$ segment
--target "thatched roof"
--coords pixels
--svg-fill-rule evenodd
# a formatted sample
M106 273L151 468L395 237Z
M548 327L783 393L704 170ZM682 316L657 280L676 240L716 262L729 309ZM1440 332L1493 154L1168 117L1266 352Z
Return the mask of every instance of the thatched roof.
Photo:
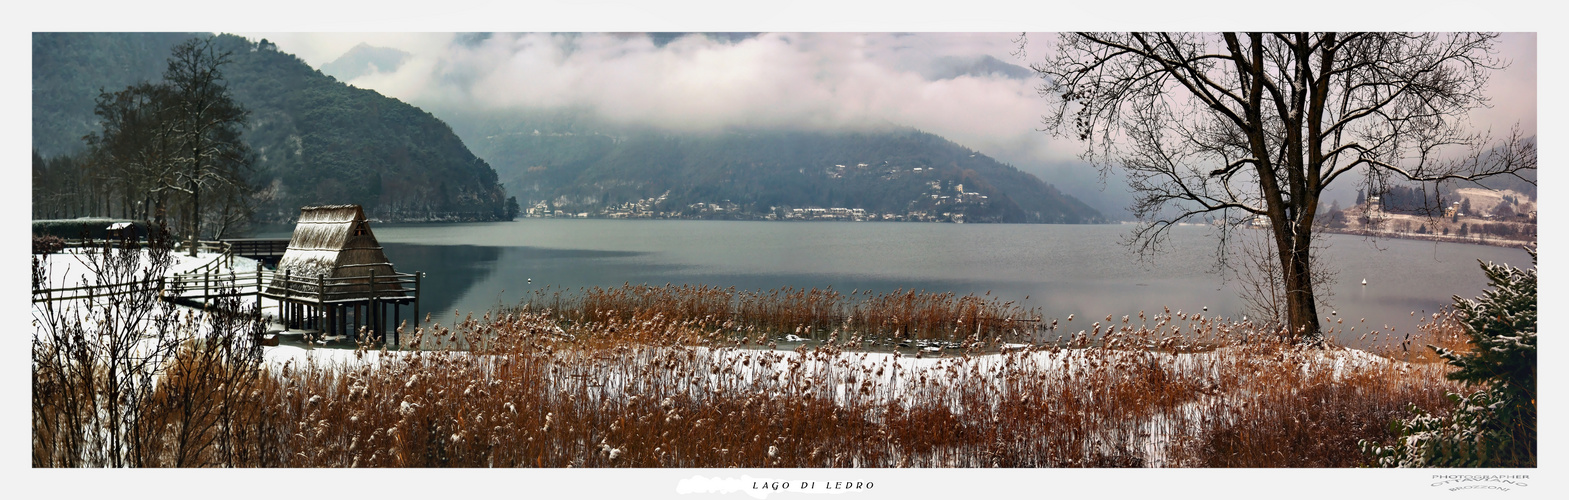
M340 278L367 276L373 273L385 277L395 272L370 229L361 207L356 204L302 207L300 217L287 249L278 265L278 277L287 276L295 280L314 280L319 277ZM358 292L353 295L368 296L368 285L355 287L328 287L329 292ZM386 295L402 290L396 284L377 284L378 295ZM287 287L294 294L316 294L316 287L295 285ZM273 289L281 293L281 285L274 285Z

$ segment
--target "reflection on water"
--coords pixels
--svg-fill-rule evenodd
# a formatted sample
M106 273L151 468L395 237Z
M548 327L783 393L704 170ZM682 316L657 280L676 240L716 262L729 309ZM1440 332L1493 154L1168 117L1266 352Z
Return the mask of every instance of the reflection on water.
M993 296L1039 310L1049 318L1122 316L1170 309L1236 318L1246 313L1235 283L1215 272L1216 244L1207 227L1176 227L1168 251L1149 262L1140 262L1121 244L1130 227L1115 225L1040 225L578 220L527 219L513 222L430 225L380 225L373 229L399 271L425 271L422 310L447 325L453 312L480 314L499 305L512 305L536 290L620 286L624 284L703 284L747 290L771 290L784 287L891 292L897 289ZM1529 256L1521 249L1403 240L1368 240L1359 236L1331 235L1320 257L1339 271L1324 317L1333 311L1349 325L1365 317L1369 326L1414 330L1418 319L1450 304L1453 294L1472 298L1486 289L1477 259L1529 266Z
M606 283L610 280L620 279L645 270L645 266L629 265L626 259L637 256L637 252L589 250L551 249L527 247L492 247L465 245L433 245L410 243L383 243L385 254L400 269L424 271L421 311L432 313L432 320L457 312L463 315L482 312L503 305L516 305L521 293L535 288L527 283Z
M383 249L389 260L396 264L397 269L423 272L420 285L423 290L420 307L422 316L426 313L440 313L450 309L458 298L475 283L486 280L496 269L496 263L503 250L495 247L464 245L441 246L391 243L383 243Z

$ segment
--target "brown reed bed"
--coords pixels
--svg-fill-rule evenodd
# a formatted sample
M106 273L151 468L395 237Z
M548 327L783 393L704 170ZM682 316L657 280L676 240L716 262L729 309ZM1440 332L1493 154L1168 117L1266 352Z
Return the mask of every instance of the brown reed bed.
M744 325L754 332L798 334L805 338L820 340L831 338L842 341L850 337L903 339L1026 338L1042 327L1040 311L991 296L989 291L981 296L899 290L883 293L856 290L847 294L831 289L782 288L764 292L703 285L673 285L657 286L625 284L615 288L592 287L572 293L557 289L537 290L514 309L552 310L557 318L570 322L599 322L612 317L625 321L656 316L676 320L705 320Z
M182 354L157 376L159 390L183 395L135 400L145 418L144 466L451 467L1350 467L1369 465L1357 441L1390 442L1389 423L1412 405L1437 413L1455 384L1444 379L1446 365L1336 347L1299 345L1268 327L1173 311L1046 323L1040 328L1060 335L995 355L1011 325L989 319L1029 317L1005 302L937 294L838 295L829 291L787 290L763 294L704 287L625 288L587 293L541 309L542 300L515 309L405 333L410 351L361 349L350 354L265 363L241 384L195 386L194 373L231 374L231 358ZM863 349L874 335L944 335L967 340L935 358ZM809 332L821 341L788 351L771 348L780 332ZM35 418L35 457L59 457L41 431ZM49 399L35 390L35 416L67 405ZM224 407L226 413L180 417L175 408ZM1435 318L1428 337L1442 340L1454 323ZM178 426L194 425L200 446L182 444ZM70 372L46 360L35 362L35 372Z
M463 336L488 339L473 351L359 352L360 361L340 364L314 362L271 369L276 401L256 406L276 416L272 435L283 466L640 467L950 467L1365 466L1355 444L1358 439L1386 439L1387 423L1409 404L1438 409L1444 385L1440 366L1397 363L1348 351L1307 348L1271 341L1225 344L1200 352L1159 351L1147 345L1199 343L1176 335L1143 344L1114 330L1084 347L1044 347L1003 355L963 356L915 363L901 355L847 351L835 342L793 352L737 348L719 325L664 319L614 320L561 330L548 314L536 313L475 319L416 333L417 338Z

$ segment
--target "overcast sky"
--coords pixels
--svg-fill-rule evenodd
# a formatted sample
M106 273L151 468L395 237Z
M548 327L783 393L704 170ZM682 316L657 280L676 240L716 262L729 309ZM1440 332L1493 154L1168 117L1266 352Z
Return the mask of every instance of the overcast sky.
M239 33L254 39L265 37L319 69L360 43L406 51L412 57L394 72L372 73L348 82L417 104L476 109L571 106L592 109L613 120L688 130L737 125L828 128L888 124L913 126L1016 164L1068 162L1081 148L1077 143L1055 143L1038 130L1046 103L1035 93L1036 80L1000 76L931 78L933 68L947 60L988 56L1023 67L1042 59L1053 35L1033 32L1021 58L1016 33L920 33L914 34L770 33L735 42L690 35L659 47L642 34L496 34L480 42L462 42L452 33ZM1473 122L1502 133L1519 121L1528 135L1536 132L1536 35L1507 34L1499 44L1500 56L1513 62L1509 69L1495 74L1489 90L1495 107L1475 112Z
M657 48L648 36L619 34L497 34L478 44L455 43L453 34L309 34L241 33L252 38L265 37L318 68L360 43L400 49L413 55L397 72L364 75L348 83L418 104L495 109L510 107L586 107L614 120L688 130L737 125L827 128L889 124L910 126L938 134L972 148L1018 161L1072 158L1071 151L1053 151L1036 128L1045 105L1034 92L1035 80L988 77L928 78L936 66L954 58L969 59L988 56L1023 67L1029 63L1014 56L1017 34L764 34L734 43L692 35Z

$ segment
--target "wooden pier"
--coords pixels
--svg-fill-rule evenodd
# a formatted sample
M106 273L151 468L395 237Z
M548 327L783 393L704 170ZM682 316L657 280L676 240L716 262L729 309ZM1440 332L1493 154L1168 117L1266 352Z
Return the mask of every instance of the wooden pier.
M333 278L320 274L314 276L296 275L290 271L268 271L258 266L258 270L244 273L184 274L175 276L170 282L170 289L181 291L178 298L205 306L215 297L234 296L254 297L259 308L265 308L269 302L276 307L276 318L285 329L314 331L326 336L346 336L357 340L362 329L373 339L391 338L392 345L399 345L398 327L407 308L418 324L422 273L387 273Z
M369 274L362 277L329 278L325 276L296 276L291 273L266 270L258 265L255 271L237 272L231 269L214 267L146 281L102 285L38 289L33 291L32 303L96 299L154 289L163 300L199 308L209 308L219 298L254 298L258 311L275 309L274 318L287 329L314 331L328 336L341 335L356 338L362 328L373 339L390 339L393 346L399 345L398 327L405 309L419 322L422 273Z
M211 307L216 298L254 296L259 312L269 298L277 307L276 317L287 330L313 330L328 336L343 336L359 340L362 330L373 340L383 340L391 333L393 345L398 345L398 329L404 309L409 306L418 324L422 273L397 273L382 251L359 205L333 205L302 208L292 239L237 239L200 243L200 249L217 255L209 262L188 272L155 279L160 298L203 308ZM110 285L34 290L33 303L85 299L148 290L153 285L151 281ZM259 260L254 271L240 272L233 267L236 255ZM265 270L260 261L277 262L277 270Z
M229 253L234 256L244 257L274 265L280 261L288 249L290 239L235 238L221 240L227 247Z

